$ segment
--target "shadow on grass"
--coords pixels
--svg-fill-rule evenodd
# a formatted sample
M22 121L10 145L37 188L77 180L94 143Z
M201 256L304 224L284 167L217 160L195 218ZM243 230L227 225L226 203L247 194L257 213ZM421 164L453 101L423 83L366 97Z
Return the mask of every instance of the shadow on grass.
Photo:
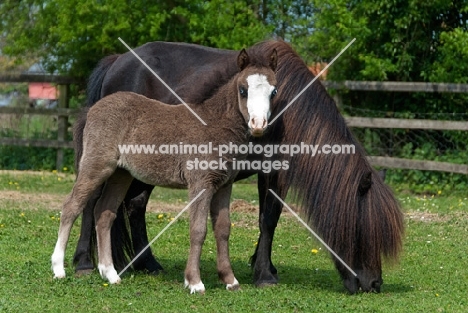
M316 269L293 266L277 265L280 286L291 286L291 288L309 289L311 292L315 290L326 291L336 294L347 294L337 271L329 269ZM178 281L182 286L186 261L187 259L176 257L171 259L163 258L157 258L164 268L164 273L158 276L165 281ZM224 289L225 287L219 280L217 274L215 257L208 259L202 259L200 263L202 280L206 287L210 289ZM233 268L235 275L241 285L249 285L253 286L253 272L247 261L235 260L231 260L231 264ZM383 283L381 293L403 294L412 291L409 285L397 284L387 284ZM122 275L122 279L131 274L136 274L132 271L128 271ZM275 289L275 286L270 287ZM143 274L143 272L137 272Z

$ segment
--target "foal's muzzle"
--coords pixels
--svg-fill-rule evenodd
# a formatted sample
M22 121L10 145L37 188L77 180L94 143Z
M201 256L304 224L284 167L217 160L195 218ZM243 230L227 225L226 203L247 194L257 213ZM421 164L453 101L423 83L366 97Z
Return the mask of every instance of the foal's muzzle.
M252 136L257 137L262 136L266 128L267 128L268 124L267 120L263 118L252 118L249 123L249 128L252 135Z

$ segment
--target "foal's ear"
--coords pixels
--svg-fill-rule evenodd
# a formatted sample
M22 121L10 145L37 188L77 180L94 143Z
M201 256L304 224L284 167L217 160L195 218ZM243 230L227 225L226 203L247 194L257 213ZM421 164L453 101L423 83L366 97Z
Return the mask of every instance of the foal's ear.
M250 59L245 49L242 49L238 56L237 60L237 64L240 71L244 70L248 65L250 63Z
M277 51L278 50L274 49L270 57L270 60L269 65L271 69L275 72L276 72L277 66Z
M370 171L366 173L361 177L361 178L358 189L359 194L362 195L366 194L368 190L369 190L372 184L372 172Z

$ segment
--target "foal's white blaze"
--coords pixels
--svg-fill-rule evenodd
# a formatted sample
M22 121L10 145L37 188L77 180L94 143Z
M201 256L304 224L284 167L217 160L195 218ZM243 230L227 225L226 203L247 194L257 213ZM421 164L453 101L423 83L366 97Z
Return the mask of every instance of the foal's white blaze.
M106 279L112 284L117 284L121 282L121 280L118 274L113 265L109 265L107 266L102 264L98 264L98 269L100 273L102 278Z
M203 293L205 292L205 288L204 284L200 281L200 282L194 285L190 285L190 284L186 278L184 281L184 287L187 288L187 286L190 290L190 294L199 293Z
M254 135L261 135L267 126L270 115L270 102L271 94L275 87L269 84L266 76L261 74L255 74L247 77L248 87L248 92L247 105L249 116L249 123L248 125Z

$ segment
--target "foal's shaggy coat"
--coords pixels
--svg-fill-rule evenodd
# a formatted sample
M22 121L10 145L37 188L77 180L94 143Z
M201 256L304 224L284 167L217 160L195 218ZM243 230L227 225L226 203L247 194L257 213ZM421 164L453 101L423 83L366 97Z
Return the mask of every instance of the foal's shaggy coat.
M248 54L243 50L238 57L240 73L219 89L214 96L200 105L192 106L193 110L209 125L205 126L183 105L167 105L134 93L119 92L102 99L89 110L83 136L83 154L80 161L80 170L71 193L64 202L57 243L52 258L52 267L56 278L64 277L64 253L73 222L83 209L95 190L105 183L94 212L98 237L99 272L111 283L119 283L120 279L113 265L111 246L110 230L118 208L134 178L149 184L176 188L187 187L191 199L204 190L190 208L190 253L185 272L185 285L189 287L191 292L204 292L205 288L200 278L199 264L202 246L205 238L208 212L211 214L218 255L217 267L220 279L227 285L227 289L236 289L240 286L233 273L229 259L228 242L230 232L229 201L233 182L238 172L232 168L232 158L241 159L246 156L231 152L222 156L227 167L214 170L188 170L187 163L195 158L189 154L122 154L118 145L131 144L153 144L157 146L165 144L183 144L197 145L211 143L215 146L228 143L236 145L247 144L249 133L260 137L267 124L271 97L277 93L275 88L276 50L271 53L268 67L251 65ZM217 155L201 154L196 156L201 161L220 161Z

